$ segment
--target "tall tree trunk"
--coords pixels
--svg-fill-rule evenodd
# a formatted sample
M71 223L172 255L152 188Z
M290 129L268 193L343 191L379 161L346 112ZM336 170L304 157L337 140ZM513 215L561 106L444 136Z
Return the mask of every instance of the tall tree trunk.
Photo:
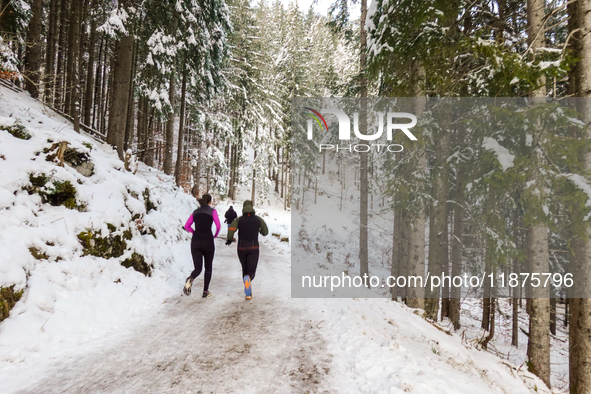
M404 248L403 247L403 227L405 211L397 206L394 209L393 230L392 234L393 238L392 245L392 254L391 277L397 277L401 275L402 265L402 256ZM396 298L403 295L403 289L399 289L396 285L390 288L393 301L398 299ZM395 205L398 201L398 197L394 196L393 202Z
M111 86L111 93L107 139L107 143L117 148L120 159L124 159L124 153L125 133L127 120L128 104L131 81L131 70L133 58L133 44L134 40L133 35L129 34L121 38L116 42L114 55L113 82ZM131 0L120 0L120 7L124 9L129 8L132 4Z
M178 139L177 158L175 172L175 177L176 185L179 186L181 185L181 172L183 160L184 128L185 117L186 95L187 69L186 68L183 70L183 74L181 88L181 102L180 111L179 128Z
M138 160L143 162L145 157L145 153L146 145L145 147L146 136L145 131L144 122L146 118L144 108L144 95L140 95L138 99L137 110L136 134L137 136L137 156Z
M429 244L429 270L432 275L441 276L444 268L448 266L447 214L447 196L449 187L448 182L448 168L446 162L450 149L450 136L448 132L445 132L440 135L436 136L435 151L435 164L432 171L433 175L433 203L431 207ZM439 308L440 288L429 290L429 297L426 301L425 310L426 308L427 317L433 320L437 320Z
M281 183L280 196L283 200L284 196L284 192L286 165L285 150L287 149L284 147L282 148L281 161Z
M575 298L568 301L571 312L569 337L570 347L569 364L570 392L580 394L591 394L591 336L591 298ZM573 24L569 20L569 30L573 32L580 28L574 35L574 56L579 59L574 70L574 83L576 96L587 98L578 100L578 111L581 115L581 119L588 127L591 122L591 72L591 0L580 0L569 5L569 14ZM588 296L591 285L591 229L587 228L584 239L577 238L575 251L576 255L575 262L576 270L574 274L576 278L573 291L580 297L582 293ZM591 152L587 151L584 158L585 171L591 171ZM582 136L587 140L591 139L591 133L587 127L587 132Z
M408 266L407 275L411 275L417 277L424 277L425 261L425 218L424 214L419 214L418 216L411 219L408 228L409 232L408 239ZM425 305L425 299L424 288L420 286L411 286L409 282L406 294L406 302L409 307L414 308L419 308L424 309Z
M449 189L449 169L446 160L449 156L450 150L450 133L445 129L451 129L451 104L445 103L440 115L443 125L442 130L446 130L435 136L435 163L432 171L433 201L430 212L429 260L429 271L431 275L441 276L449 267L447 221L447 197ZM458 33L458 18L461 2L457 0L450 0L439 3L442 7L441 25L448 27L446 35L451 36L451 41L455 41L455 37ZM441 295L441 287L428 292L425 308L427 317L433 320L437 320L439 308L439 299ZM449 93L444 89L441 93L445 95Z
M492 283L489 276L493 271L492 266L492 252L488 244L485 251L485 280L483 292L483 310L481 326L485 331L489 331L490 327L491 300L492 295L491 292L492 287Z
M76 42L79 43L78 26L78 15L75 14L79 5L77 0L71 0L69 16L68 43L66 61L65 90L65 95L64 112L71 115L73 106L72 103L73 83L73 79L77 74L76 62L77 54L75 50Z
M442 281L441 296L441 319L449 318L450 302L450 293L451 281ZM449 256L449 229L447 223L450 223L452 216L448 208L446 214L447 214L445 231L444 238L447 245L446 252ZM449 277L450 273L449 257L447 257L445 266L442 266L444 275Z
M400 225L401 229L400 249L400 258L399 275L404 277L408 277L409 273L410 255L410 247L409 238L411 233L410 228L410 215L404 212L402 216ZM399 289L399 295L403 303L407 303L409 286L407 282L407 285Z
M145 163L145 159L147 155L148 143L148 110L147 106L148 102L148 97L144 95L139 97L138 104L138 108L137 131L136 131L138 138L138 159Z
M137 57L137 43L134 42L133 47L133 52L132 63L130 71L130 84L127 117L125 133L125 138L124 147L125 151L131 148L133 140L134 134L135 108L135 81L134 83L136 69Z
M154 157L155 153L154 134L155 122L156 122L155 118L153 114L154 110L146 106L147 111L145 116L149 119L146 121L147 126L146 131L146 140L145 145L147 150L144 158L145 160L145 165L153 167L154 165Z
M424 277L425 267L425 219L424 208L419 212L409 219L408 234L408 275L420 277ZM423 65L417 62L414 65L412 72L413 84L414 88L413 95L413 114L418 117L426 110L425 88L426 74ZM411 286L409 282L406 297L406 301L407 305L413 308L425 309L425 292L424 287L418 286ZM425 148L415 150L413 154L418 156L418 171L425 171L427 163Z
M112 45L107 45L105 56L105 61L103 67L103 77L102 94L101 92L102 99L100 103L99 113L100 129L104 134L108 134L107 116L110 116L109 109L112 105L113 94L110 87L114 85L114 75L113 70L116 64L114 54L109 57L109 47ZM115 47L117 43L113 43L112 46Z
M195 198L200 198L200 189L201 167L201 161L202 157L201 152L201 147L202 141L198 137L196 142L197 156L197 162L193 169L193 186L192 193Z
M70 54L69 50L68 68L69 66L68 79L70 84L69 88L70 106L68 112L72 115L74 128L76 132L80 132L80 114L79 91L79 73L80 69L79 64L80 56L80 21L82 0L72 0L72 8L70 24L70 42L72 46Z
M150 143L153 138L152 133L152 129L153 117L151 116L152 112L149 101L148 97L144 95L143 116L144 119L143 124L143 128L142 133L144 136L144 140L143 145L145 150L143 160L148 166L148 158L150 154Z
M286 159L286 173L285 194L284 192L285 197L283 201L284 201L284 210L287 210L287 208L291 208L291 188L292 178L290 161L291 159L291 155L290 150L287 150Z
M548 290L542 287L532 287L530 303L530 334L528 338L528 353L530 370L541 378L548 387L550 387L550 348L549 325L549 307ZM549 272L548 233L548 229L540 217L534 222L527 225L528 236L528 264L530 274ZM535 56L537 49L545 46L544 27L545 0L528 0L527 7L528 26L527 30L528 36L528 42ZM536 189L544 196L542 175L538 169L544 161L543 153L538 148L532 156L534 173L530 179L536 183ZM541 77L537 82L538 87L530 93L530 97L541 98L533 102L540 103L545 102L546 91L545 84L545 78ZM535 207L529 207L525 209L535 209Z
M60 30L57 60L56 82L55 89L55 97L54 106L59 109L63 109L65 67L67 48L67 31L69 16L69 12L70 0L61 0L60 15Z
M235 146L236 145L231 142L229 142L229 157L228 161L230 166L229 180L228 195L231 200L233 195L234 177L234 152Z
M41 42L43 4L43 0L33 0L31 4L31 10L32 16L29 23L29 30L27 36L27 43L25 61L25 71L24 75L25 79L25 88L30 94L34 98L39 98L39 91L40 71L42 60L42 40Z
M367 152L360 152L360 159L360 236L359 242L360 276L369 275L368 256L368 194L369 190L368 186L368 163ZM362 107L360 119L360 128L364 133L367 128L367 90L366 67L367 35L365 24L367 13L367 0L361 0L360 38L360 72L361 76L360 85L360 94Z
M104 65L105 61L102 58L106 58L105 51L105 41L104 37L101 37L100 42L98 59L96 73L94 92L94 98L92 106L92 122L88 125L94 128L100 129L98 125L97 118L97 114L101 114L99 110L101 104L102 90L102 83L104 76Z
M495 332L495 298L492 298L490 303L491 307L490 318L490 324L489 335L483 340L482 345L483 348L486 349L489 342L493 339Z
M56 47L58 34L58 26L59 0L50 0L49 20L47 42L44 85L44 101L49 105L53 105L55 72L55 63Z
M281 162L280 151L280 146L276 144L276 152L277 166L275 169L275 174L274 178L275 184L275 193L279 193L279 167Z
M163 169L164 173L171 176L172 170L173 155L174 137L174 119L175 115L174 110L175 84L175 77L173 72L170 77L169 84L169 101L171 105L171 111L168 115L168 119L166 125L166 132L165 139L166 143L164 164Z
M462 235L463 231L464 203L465 199L464 192L463 169L459 164L456 175L456 191L455 204L453 208L453 233L451 241L451 277L461 276L462 270L463 254ZM460 312L461 288L452 285L451 289L449 305L449 317L456 331L460 328ZM462 138L462 132L458 137Z
M240 164L240 155L241 145L237 143L234 147L234 177L232 195L232 199L235 200L236 198L237 189L238 183L238 171Z
M76 68L78 83L77 82L78 90L78 104L79 122L84 123L83 100L85 96L85 90L86 84L80 81L85 81L88 76L88 57L83 55L89 52L88 46L89 44L89 37L86 26L89 21L88 13L90 8L88 1L82 0L80 6L78 13L78 21L77 32L79 44L76 54L76 62L77 68Z
M550 305L550 324L549 328L551 334L556 335L556 326L557 328L556 321L557 321L556 314L556 295L552 293L550 300L549 299Z
M518 327L519 319L518 321L519 316L519 312L518 299L514 297L511 301L512 301L512 347L513 346L517 348L518 347L519 339L518 341L519 335L519 325Z
M253 168L252 179L251 200L254 206L255 203L256 191L256 168ZM259 126L255 127L255 143L254 141L255 147L258 142L258 134ZM253 167L256 162L257 156L257 151L255 148L254 153L254 158ZM303 202L304 191L304 187L302 187L302 200Z
M211 184L210 186L211 178L211 168L206 168L206 185L205 192L209 194L210 190ZM209 141L205 142L206 152L208 151L211 145L211 142Z
M519 306L518 301L521 297L521 288L511 288L512 293L512 346L518 347L519 341ZM513 211L513 241L517 248L521 250L523 244L520 240L519 234L517 229L521 226L519 212L516 208ZM513 272L519 275L521 272L521 263L517 257L513 257Z
M528 338L528 351L530 371L534 373L540 377L549 388L550 386L550 348L549 325L549 308L548 291L542 287L532 288L532 295L530 311L530 334ZM530 267L531 273L538 273L549 272L548 255L548 234L547 227L543 224L527 226L530 233L530 242L528 256L530 259Z
M587 394L591 393L591 377L589 373L591 366L591 298L573 298L568 300L570 313L569 318L569 370L570 392L578 394ZM588 293L591 280L589 277L588 268L591 257L589 241L589 234L586 234L585 240L577 237L573 241L573 248L575 256L573 265L575 266L574 274L575 278L573 289L575 293Z
M92 127L91 117L91 113L93 101L93 88L95 81L95 74L94 69L96 49L95 50L97 36L96 27L96 19L92 16L90 35L88 49L89 54L88 67L85 92L84 105L84 113L83 120L85 124ZM92 4L94 4L94 0L93 0Z
M288 200L289 196L289 185L291 181L291 174L289 170L290 169L289 164L290 156L288 147L286 146L283 150L283 154L285 158L284 163L284 169L283 192L282 192L284 203L284 209L287 205Z

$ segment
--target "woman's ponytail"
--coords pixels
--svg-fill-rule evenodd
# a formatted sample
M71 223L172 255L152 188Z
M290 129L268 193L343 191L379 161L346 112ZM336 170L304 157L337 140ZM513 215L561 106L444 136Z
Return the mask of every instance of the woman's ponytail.
M211 202L212 198L210 194L204 194L201 199L197 200L201 208L202 207L206 206Z

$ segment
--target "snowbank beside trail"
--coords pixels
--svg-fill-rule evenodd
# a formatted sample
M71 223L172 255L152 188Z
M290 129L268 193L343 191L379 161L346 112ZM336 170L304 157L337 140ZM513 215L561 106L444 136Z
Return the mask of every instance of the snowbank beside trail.
M159 307L167 296L176 294L190 267L190 262L176 260L172 250L179 242L189 243L189 234L181 230L184 221L196 207L195 199L179 191L172 178L141 164L136 174L126 171L113 148L73 130L68 122L25 94L15 93L0 86L0 257L0 287L24 293L7 318L0 323L0 374L8 374L16 368L26 368L36 364L40 359L57 358L65 352L96 339L150 310ZM67 141L69 149L89 158L94 167L92 176L85 176L68 164L58 165L59 159L47 161L61 141ZM108 246L119 240L120 251L104 250L102 258L87 254L80 239L80 233L92 234L91 244L102 237ZM75 199L60 205L51 205L42 197L64 187L66 181L75 189ZM134 256L142 256L146 268L151 266L151 277L121 264ZM32 137L28 140L16 138L5 130L19 124ZM42 185L33 191L31 178L36 176Z
M442 323L432 323L419 316L425 311L413 309L390 299L389 288L382 283L369 289L345 286L329 291L331 280L325 288L320 285L292 286L299 296L335 298L305 299L311 310L323 317L318 326L323 332L330 333L331 343L328 349L333 356L334 369L346 372L341 380L337 375L332 384L338 392L375 393L536 393L552 393L538 377L528 371L523 362L525 355L524 338L519 349L502 348L513 353L510 358L493 348L503 340L499 329L501 318L497 318L497 334L489 344L489 351L483 350L478 342L484 337L479 322L462 315L460 331L454 332L453 327L442 327ZM347 178L344 183L350 188L341 190L333 169L327 165L327 176L321 179L316 205L314 191L308 192L299 211L300 217L293 217L292 276L296 278L306 275L320 277L350 277L359 273L359 203L357 186L352 179ZM369 210L369 274L384 277L390 274L392 243L393 212L381 198L376 198ZM462 306L464 312L480 300L471 298Z
M527 368L527 348L529 325L529 320L525 310L526 306L525 302L519 307L518 322L519 327L518 336L518 348L512 346L512 299L497 299L496 303L495 330L495 335L489 344L489 351L523 370ZM557 324L557 335L550 334L551 345L550 349L551 371L552 393L569 393L569 361L568 348L569 338L568 327L564 326L565 309L563 304L558 301L556 314ZM461 335L474 344L486 334L481 327L482 311L482 300L466 298L462 303L462 314L460 320L462 324ZM441 324L443 326L448 325L447 329L451 329L452 325L446 318Z
M323 299L316 303L309 302L325 319L318 324L322 331L331 333L332 342L328 349L333 355L334 365L338 371L346 371L346 376L333 382L336 392L361 393L494 393L514 394L521 393L550 393L541 380L530 373L524 367L520 368L485 351L476 350L473 344L458 336L450 334L415 314L415 310L388 299L356 299Z

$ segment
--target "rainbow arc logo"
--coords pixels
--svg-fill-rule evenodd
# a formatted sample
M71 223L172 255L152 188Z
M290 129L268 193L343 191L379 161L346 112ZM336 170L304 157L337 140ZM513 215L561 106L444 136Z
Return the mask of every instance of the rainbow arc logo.
M317 111L313 109L308 107L303 108L307 110L312 112L307 112L307 114L311 116L317 123L322 130L322 125L320 121L321 119L326 129L326 131L328 131L328 127L326 122L322 115Z

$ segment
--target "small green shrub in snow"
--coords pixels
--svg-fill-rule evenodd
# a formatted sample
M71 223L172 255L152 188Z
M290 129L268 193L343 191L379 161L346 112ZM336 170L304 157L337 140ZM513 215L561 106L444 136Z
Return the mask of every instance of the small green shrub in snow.
M0 125L0 130L4 130L8 132L16 138L22 139L24 140L28 140L32 137L31 135L27 130L25 126L20 123L21 122L17 120L14 124L15 125L11 126Z
M132 240L132 234L130 230L125 230L119 234L113 235L117 228L111 224L107 224L110 231L109 235L105 237L101 237L99 233L89 229L78 234L78 238L83 248L83 255L90 255L105 258L118 257L122 256L127 248L126 240Z
M41 198L43 203L48 203L53 206L58 206L62 205L69 209L77 210L83 212L86 208L85 204L79 204L76 200L76 188L68 181L51 180L47 175L43 173L39 175L30 174L29 177L30 185L26 186L25 189L29 194L38 194Z
M29 247L29 250L31 254L35 259L40 260L48 259L48 257L46 253L42 252L39 248L33 247Z
M24 290L16 291L14 289L14 285L9 287L0 287L0 322L9 317L10 311L20 299L22 297Z
M146 211L146 213L150 212L152 209L155 210L156 210L157 206L150 200L150 193L148 188L146 188L143 193L144 200Z
M54 143L49 147L44 148L43 153L47 154L46 161L55 163L56 164L62 166L66 163L72 167L82 175L89 177L93 175L94 171L94 163L91 162L90 155L86 152L81 152L68 146L69 143L65 141Z
M143 255L134 252L131 257L125 260L121 263L124 267L129 268L130 267L146 276L151 276L151 266L146 263Z
M48 203L53 206L63 205L69 209L77 209L78 207L76 203L76 190L74 186L68 181L60 182L62 181L54 181L48 189L43 193L42 198Z
M31 185L35 188L43 188L48 183L50 179L46 176L47 175L43 173L39 175L29 174L29 178Z
M75 167L90 161L90 157L87 153L83 152L79 152L72 148L66 148L64 155L64 161Z

